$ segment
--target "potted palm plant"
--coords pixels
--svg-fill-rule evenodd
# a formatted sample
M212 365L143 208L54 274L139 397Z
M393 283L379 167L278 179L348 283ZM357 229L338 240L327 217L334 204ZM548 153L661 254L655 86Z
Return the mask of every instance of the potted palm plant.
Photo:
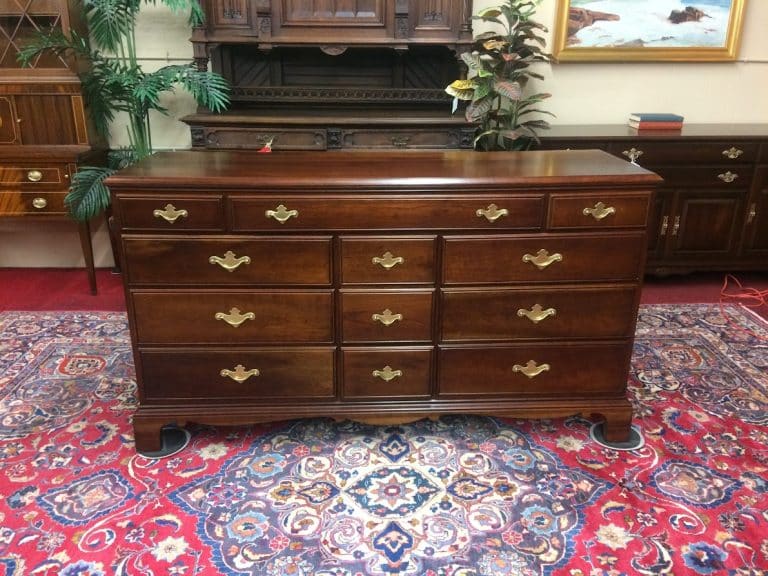
M471 50L460 56L469 71L469 78L456 80L445 89L454 99L454 112L462 100L468 102L465 111L467 121L478 125L473 147L478 150L527 150L538 141L537 130L549 128L549 123L539 117L553 114L537 106L552 95L545 93L525 94L530 78L543 79L542 75L531 69L534 64L551 62L551 55L544 51L546 43L541 33L547 31L545 27L532 19L541 0L507 0L505 4L481 10L473 19L489 24L494 28L475 37Z
M178 86L188 90L199 104L215 112L225 110L229 103L229 85L219 74L198 70L194 64L169 65L152 72L144 72L137 58L135 36L137 17L143 4L154 0L82 0L82 13L90 34L81 35L74 31L65 36L60 29L41 32L19 51L19 60L27 65L45 51L72 55L82 63L80 77L85 101L95 130L108 140L111 123L120 112L127 115L128 146L109 151L107 166L84 166L73 176L69 192L65 200L70 213L76 220L88 220L108 208L111 196L103 181L116 171L153 153L149 112L168 113L161 103L161 94L174 91ZM204 18L198 0L160 0L174 11L189 10L191 26L200 25Z

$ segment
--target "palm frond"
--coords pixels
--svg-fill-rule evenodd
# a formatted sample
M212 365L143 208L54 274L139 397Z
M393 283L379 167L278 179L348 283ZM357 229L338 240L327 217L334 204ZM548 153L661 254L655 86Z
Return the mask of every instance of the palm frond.
M103 181L116 171L110 168L85 166L80 168L73 176L69 191L64 200L66 208L74 219L81 221L87 221L99 214L110 205L110 193Z
M139 9L139 4L133 0L84 0L83 5L86 18L88 22L91 38L97 47L114 53L118 51L123 39L131 35L134 30Z

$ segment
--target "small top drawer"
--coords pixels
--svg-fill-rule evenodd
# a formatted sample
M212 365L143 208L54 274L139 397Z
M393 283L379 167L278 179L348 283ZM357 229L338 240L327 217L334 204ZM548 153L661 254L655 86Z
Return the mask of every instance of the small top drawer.
M520 196L500 194L498 195L406 197L400 196L325 196L321 199L313 197L294 195L256 197L250 196L234 196L230 198L234 231L291 230L340 230L487 229L511 229L534 230L541 228L544 208L544 194Z
M66 164L59 164L55 165L47 164L24 164L26 165L8 166L0 167L0 186L5 187L20 187L24 189L56 188L60 188L64 185L69 186L69 171Z
M431 284L435 282L435 244L434 237L392 237L366 238L342 237L341 242L341 280L343 284Z
M587 194L577 194L557 193L551 195L548 226L551 229L593 229L631 227L646 227L650 200L651 192L627 194L594 192Z
M759 143L755 141L731 141L727 140L719 141L700 142L691 140L667 142L661 141L640 141L614 142L609 145L608 151L621 158L632 160L643 167L655 164L705 163L750 162L755 160L758 155Z
M115 200L115 214L121 228L125 230L160 230L172 232L177 231L222 231L225 226L222 195L188 196L126 196L118 194Z

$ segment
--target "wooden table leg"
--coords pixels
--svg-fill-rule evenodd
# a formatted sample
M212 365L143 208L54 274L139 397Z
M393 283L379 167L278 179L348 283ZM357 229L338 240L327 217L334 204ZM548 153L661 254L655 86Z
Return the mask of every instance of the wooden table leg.
M83 221L78 224L79 233L81 246L86 265L91 295L97 295L97 287L94 260L90 227L88 221Z

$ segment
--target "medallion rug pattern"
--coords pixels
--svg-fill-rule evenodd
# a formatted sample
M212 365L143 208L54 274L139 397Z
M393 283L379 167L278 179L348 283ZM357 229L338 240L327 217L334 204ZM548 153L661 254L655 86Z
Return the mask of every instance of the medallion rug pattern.
M629 392L637 426L644 432L645 446L623 452L600 446L590 438L590 423L582 418L530 421L452 415L396 426L375 426L320 418L237 428L191 427L192 443L170 459L150 460L135 453L130 422L137 401L129 335L124 313L88 312L45 313L5 312L0 318L0 576L200 575L337 576L387 575L442 576L552 575L589 576L721 574L747 576L768 575L768 324L745 310L731 305L724 317L716 305L656 305L641 307Z

